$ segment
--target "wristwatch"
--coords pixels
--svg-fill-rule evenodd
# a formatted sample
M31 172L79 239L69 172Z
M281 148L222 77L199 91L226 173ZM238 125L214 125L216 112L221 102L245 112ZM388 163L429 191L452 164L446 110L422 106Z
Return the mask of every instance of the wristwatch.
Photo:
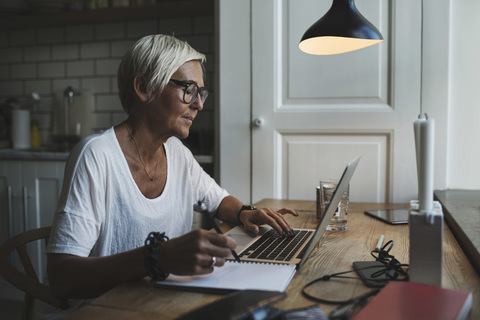
M253 206L249 205L242 205L242 206L239 210L237 214L237 220L240 225L242 225L242 223L240 219L240 213L244 210L257 210L257 208Z

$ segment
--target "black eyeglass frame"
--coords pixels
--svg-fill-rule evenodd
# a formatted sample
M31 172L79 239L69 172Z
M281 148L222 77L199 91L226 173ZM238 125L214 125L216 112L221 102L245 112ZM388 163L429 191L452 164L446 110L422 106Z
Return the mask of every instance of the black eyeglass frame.
M203 104L206 100L208 96L208 90L204 88L200 88L195 82L190 82L173 79L168 80L171 81L177 85L179 86L183 86L184 87L183 92L184 90L183 98L183 102L189 104L193 103L197 98L199 94L200 96ZM196 88L196 92L193 96L192 100L188 101L186 100L187 90L192 85Z

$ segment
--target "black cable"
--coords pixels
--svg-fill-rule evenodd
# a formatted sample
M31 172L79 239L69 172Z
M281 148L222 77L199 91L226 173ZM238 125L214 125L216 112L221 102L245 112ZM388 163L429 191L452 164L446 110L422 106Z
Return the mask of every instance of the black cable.
M346 277L341 275L348 273L355 272L355 270L348 270L350 271L346 271L324 276L320 278L318 278L306 284L302 289L302 295L311 300L319 303L334 304L346 304L350 303L358 297L354 297L347 300L331 300L320 298L313 296L306 291L307 288L316 283L322 281L327 281L331 279L332 277L348 279L360 279L357 277Z
M379 292L380 289L376 290L370 291L362 295L345 300L332 300L316 297L308 293L306 289L314 284L323 281L328 281L332 278L336 277L336 278L359 279L358 277L354 277L342 276L345 274L355 272L355 270L350 270L327 275L325 275L306 284L302 289L302 295L308 299L319 303L332 304L339 304L341 306L334 310L339 314L346 311L346 314L350 314L357 307L366 303L369 298ZM394 256L389 254L390 250L393 248L394 242L390 239L381 249L371 253L375 260L383 264L385 268L374 273L374 277L378 277L384 274L389 280L402 281L409 281L408 269L404 271L404 267L408 268L408 264L401 264ZM363 270L371 268L378 268L378 266L368 266L359 270ZM393 277L389 272L393 270L394 272ZM380 279L377 281L385 281L385 279ZM338 319L343 319L343 317L335 317ZM347 308L350 304L351 306Z

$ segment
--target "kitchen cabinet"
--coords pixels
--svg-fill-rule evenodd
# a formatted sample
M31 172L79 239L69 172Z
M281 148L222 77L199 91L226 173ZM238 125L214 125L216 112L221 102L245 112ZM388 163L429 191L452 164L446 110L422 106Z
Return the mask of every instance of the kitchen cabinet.
M55 212L63 181L65 161L48 161L40 160L36 161L26 160L0 160L0 239L2 243L10 237L24 231L46 226L52 225L54 213ZM43 247L40 242L32 245L28 248L34 266L41 278L46 272L46 259ZM0 278L0 298L23 298L23 295L4 280ZM12 255L13 262L20 265L17 255Z
M68 25L88 24L114 22L126 20L153 19L195 16L209 15L213 15L214 11L214 0L176 0L174 1L166 1L155 4L123 7L118 7L102 8L91 10L79 10L55 12L27 13L20 15L7 16L0 18L0 30L4 31L44 27L50 27Z

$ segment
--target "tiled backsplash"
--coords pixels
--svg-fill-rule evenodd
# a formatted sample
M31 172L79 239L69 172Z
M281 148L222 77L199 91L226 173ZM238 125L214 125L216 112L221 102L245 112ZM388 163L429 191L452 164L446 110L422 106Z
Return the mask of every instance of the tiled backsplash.
M48 28L6 31L0 31L0 104L4 104L8 98L16 98L22 107L33 107L33 101L31 94L35 92L41 95L38 110L32 112L32 117L39 121L43 144L51 141L55 104L64 103L58 95L69 86L78 89L88 88L93 90L95 104L92 109L94 110L93 130L96 131L107 128L124 120L126 116L119 101L116 80L117 68L125 52L142 36L157 33L173 34L178 38L186 40L190 45L207 56L207 80L205 85L211 93L202 112L192 127L192 131L213 131L215 106L213 82L215 61L214 40L214 16L178 18L154 20L141 20Z

